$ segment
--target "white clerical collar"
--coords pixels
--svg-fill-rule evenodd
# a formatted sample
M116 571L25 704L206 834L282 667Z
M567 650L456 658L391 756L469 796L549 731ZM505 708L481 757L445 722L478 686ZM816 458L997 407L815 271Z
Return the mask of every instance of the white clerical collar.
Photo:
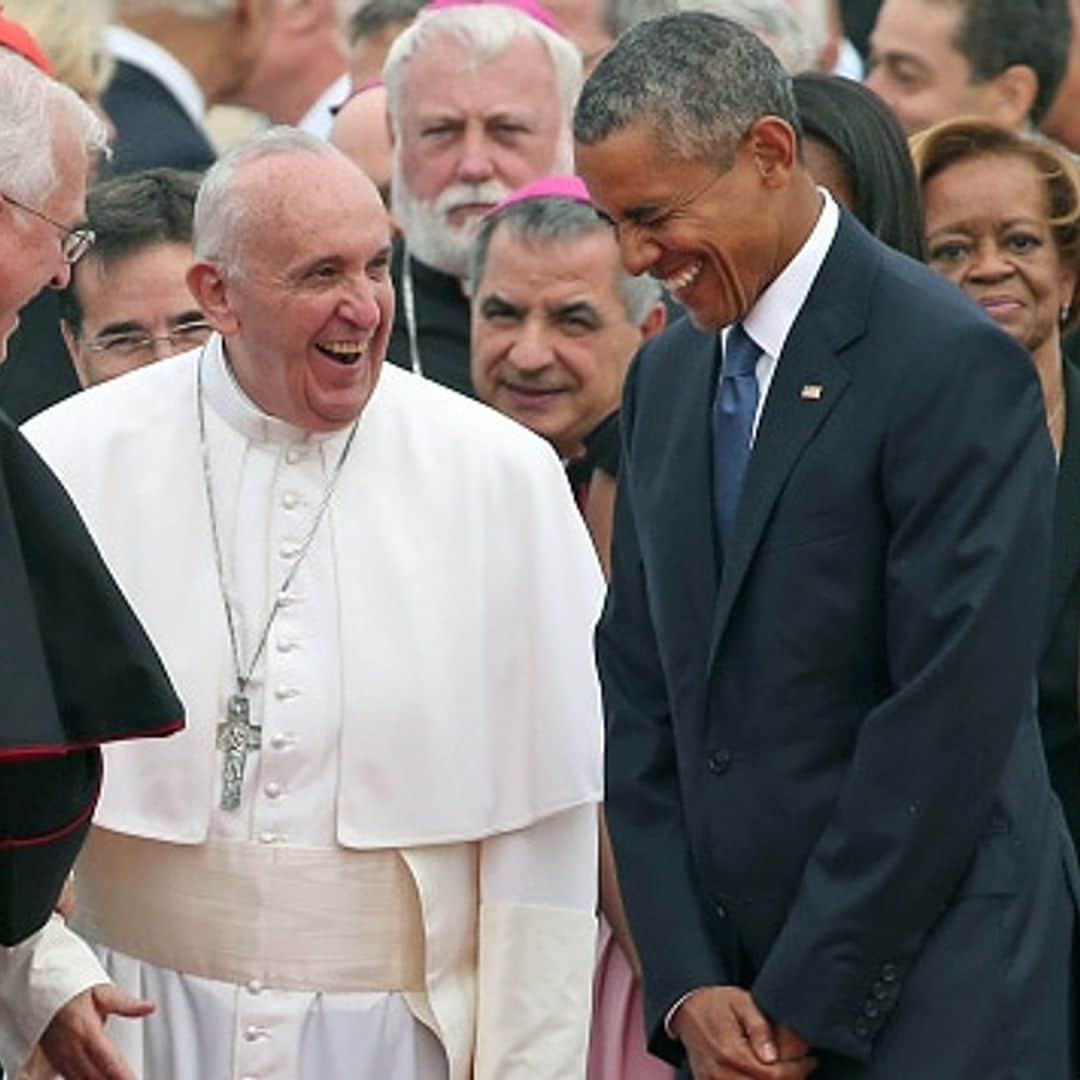
M116 58L137 67L158 79L174 97L195 124L203 129L206 110L206 102L202 89L190 71L174 56L156 42L123 26L111 25L105 29L105 43L110 53Z
M817 221L806 241L784 269L764 291L743 321L744 328L758 346L766 353L776 359L780 356L787 338L830 248L839 224L839 212L836 204L829 192L819 187L823 202Z
M302 442L331 444L333 440L346 438L350 426L327 432L315 432L297 426L263 411L248 395L238 383L227 360L220 335L215 332L207 342L204 354L197 352L193 354L203 366L203 392L207 402L223 421L249 441L264 444L292 445Z
M329 138L333 120L332 107L343 104L348 97L351 85L350 77L346 72L328 86L300 120L297 125L298 128L325 140Z

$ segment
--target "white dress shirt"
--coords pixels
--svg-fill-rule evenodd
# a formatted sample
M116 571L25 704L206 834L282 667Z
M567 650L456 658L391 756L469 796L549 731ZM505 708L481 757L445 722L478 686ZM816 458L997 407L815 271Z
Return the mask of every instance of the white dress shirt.
M742 323L744 330L762 351L755 368L759 391L759 398L752 431L755 438L779 357L792 327L802 308L835 236L839 221L839 211L830 193L825 188L817 188L823 199L822 207L812 231L803 245L783 270L761 294ZM725 348L730 328L724 328L723 335Z

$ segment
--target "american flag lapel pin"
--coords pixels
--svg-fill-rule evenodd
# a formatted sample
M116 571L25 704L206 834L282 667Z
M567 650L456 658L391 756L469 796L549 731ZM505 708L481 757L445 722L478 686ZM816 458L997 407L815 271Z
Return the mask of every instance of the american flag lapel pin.
M820 384L811 383L803 386L800 392L800 396L803 400L812 401L818 401L823 397L824 387Z

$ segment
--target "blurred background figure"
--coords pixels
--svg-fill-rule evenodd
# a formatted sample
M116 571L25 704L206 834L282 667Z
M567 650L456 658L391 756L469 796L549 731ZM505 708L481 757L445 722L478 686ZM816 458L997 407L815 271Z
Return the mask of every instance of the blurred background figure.
M816 68L820 39L816 39L786 0L679 0L674 9L702 11L727 18L752 31L770 47L790 75ZM808 7L813 5L807 0Z
M123 173L161 165L204 171L217 156L204 127L207 107L223 102L231 102L249 78L263 50L271 26L276 0L115 0L116 22L105 31L107 44L116 61L116 70L102 100L117 130L113 171Z
M922 221L916 181L907 143L894 115L875 93L849 79L815 73L804 73L794 77L793 88L804 134L803 151L807 168L817 183L828 189L875 237L915 259L923 259Z
M339 110L332 123L330 141L354 161L375 184L386 207L391 205L391 190L390 186L392 149L386 103L387 97L385 87L380 81L356 89Z
M380 79L387 54L395 38L408 27L427 0L366 0L353 13L346 23L346 36L348 51L348 70L354 87L360 88L370 81Z
M111 134L113 130L101 104L101 97L113 73L114 63L105 45L104 32L112 11L112 0L5 0L2 6L4 15L22 25L35 37L51 63L55 77L72 89L101 116Z
M618 414L626 368L639 345L665 327L666 315L657 280L648 276L633 278L623 269L614 230L593 208L583 182L576 177L547 177L529 184L510 196L484 220L474 246L472 269L472 378L479 398L547 439L560 455L606 573L609 568L612 523L620 450ZM639 966L622 906L606 831L602 834L600 896L602 911L588 1073L589 1080L646 1080L673 1076L672 1069L646 1054L641 992L633 969Z
M1080 0L1068 0L1072 27L1067 69L1051 105L1042 121L1041 127L1046 134L1060 142L1075 154L1080 153Z
M841 75L853 79L861 79L864 72L864 64L859 52L846 34L839 0L786 0L802 24L814 50L814 69L821 72Z
M817 70L858 78L864 67L857 51L845 36L838 0L602 0L602 22L612 40L643 19L678 11L701 11L729 18L753 31L771 47L789 73Z
M562 31L581 51L586 75L593 69L613 40L606 28L602 7L602 0L542 0L544 6L551 12Z
M550 28L551 16L522 0L520 5L469 3L424 11L392 45L384 70L393 145L391 186L394 214L402 233L395 245L392 268L398 299L388 359L471 396L469 339L470 315L466 289L471 248L483 215L516 188L545 175L573 172L570 118L583 76L580 52L568 39Z
M1061 331L1076 322L1078 267L1080 263L1080 175L1069 156L1051 143L1011 132L984 121L958 120L932 128L914 142L914 154L923 197L928 263L959 285L1009 334L1028 349L1042 385L1047 424L1059 461L1055 529L1046 631L1039 673L1039 712L1052 783L1063 805L1074 840L1080 839L1080 712L1078 708L1078 639L1080 635L1080 533L1076 524L1080 509L1080 366L1063 360Z
M867 84L888 103L909 135L941 121L962 115L982 116L1016 130L1039 124L1052 102L1065 73L1070 39L1070 23L1066 0L884 0L871 36L871 58Z
M143 365L202 345L212 331L186 285L186 273L192 262L192 217L199 181L198 174L161 168L103 181L88 191L86 219L96 236L94 249L77 265L60 297L63 336L83 388L107 380Z
M348 97L350 81L347 71L347 50L344 32L344 14L357 0L274 0L276 7L267 39L257 61L241 84L230 96L230 103L256 110L273 123L295 126L323 138L329 137L333 109Z

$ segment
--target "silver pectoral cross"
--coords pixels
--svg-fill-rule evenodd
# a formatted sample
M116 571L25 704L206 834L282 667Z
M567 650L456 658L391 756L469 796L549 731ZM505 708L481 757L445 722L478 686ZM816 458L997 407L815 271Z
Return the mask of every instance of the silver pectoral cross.
M240 691L228 698L226 718L217 726L217 748L224 752L220 808L226 810L234 810L240 807L244 771L248 752L261 749L261 726L251 723L249 699Z

